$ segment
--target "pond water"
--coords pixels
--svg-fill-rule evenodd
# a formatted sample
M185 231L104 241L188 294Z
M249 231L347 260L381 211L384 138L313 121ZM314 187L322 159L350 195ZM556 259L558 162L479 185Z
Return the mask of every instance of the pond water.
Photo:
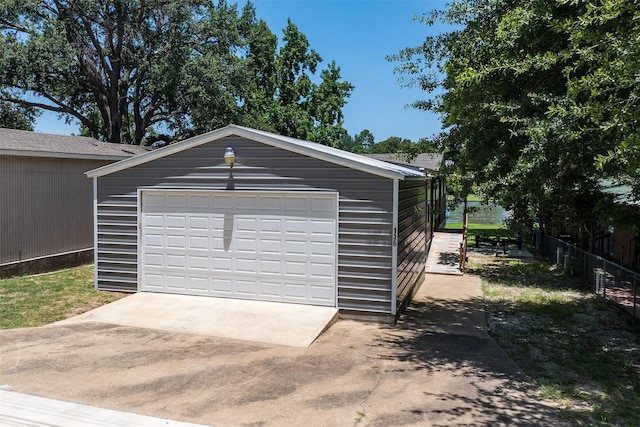
M504 209L498 205L484 205L480 202L471 201L467 204L469 208L473 207L478 208L477 211L469 214L469 222L471 223L488 224L501 223L513 213ZM447 223L462 223L462 219L464 207L464 204L460 203L455 209L448 212Z

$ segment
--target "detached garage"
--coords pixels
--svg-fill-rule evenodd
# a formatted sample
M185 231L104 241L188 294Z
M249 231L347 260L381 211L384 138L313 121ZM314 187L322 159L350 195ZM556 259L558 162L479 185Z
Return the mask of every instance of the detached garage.
M373 159L313 143L233 125L86 173L94 180L96 287L104 290L172 293L317 305L336 307L344 314L358 314L394 316L423 278L427 241L425 237L427 178L418 170Z

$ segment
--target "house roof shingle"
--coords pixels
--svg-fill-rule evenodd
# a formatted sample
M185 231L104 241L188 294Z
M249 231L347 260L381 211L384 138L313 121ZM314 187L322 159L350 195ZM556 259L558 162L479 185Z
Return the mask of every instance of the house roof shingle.
M384 154L366 154L366 156L375 159L396 164L408 166L423 170L435 172L440 170L443 162L443 155L439 153L422 153L417 155L416 157L409 161L408 159L408 155L403 153L386 153Z
M101 142L95 139L87 137L59 135L11 129L0 128L0 155L7 155L41 157L92 159L119 160L148 152L147 148L139 146Z

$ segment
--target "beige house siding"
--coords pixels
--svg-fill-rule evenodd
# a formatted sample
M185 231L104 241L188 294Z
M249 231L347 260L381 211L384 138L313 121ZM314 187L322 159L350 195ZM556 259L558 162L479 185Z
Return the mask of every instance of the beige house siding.
M84 172L113 162L108 160L95 160L63 158L0 155L0 265L64 253L93 248L93 192L92 181L85 176Z

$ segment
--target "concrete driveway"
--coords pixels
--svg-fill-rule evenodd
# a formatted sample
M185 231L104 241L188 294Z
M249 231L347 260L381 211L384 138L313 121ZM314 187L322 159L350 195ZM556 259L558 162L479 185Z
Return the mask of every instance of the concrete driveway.
M462 425L557 426L556 409L533 389L528 379L487 334L479 279L471 276L458 277L429 275L411 307L396 326L340 320L307 348L301 348L94 322L0 331L0 389L178 421L217 426L398 426L421 425L445 426Z
M93 322L188 333L199 335L218 337L306 348L325 330L338 319L338 310L333 307L315 306L246 300L144 292L139 292L80 315L56 323L56 325L66 325Z

